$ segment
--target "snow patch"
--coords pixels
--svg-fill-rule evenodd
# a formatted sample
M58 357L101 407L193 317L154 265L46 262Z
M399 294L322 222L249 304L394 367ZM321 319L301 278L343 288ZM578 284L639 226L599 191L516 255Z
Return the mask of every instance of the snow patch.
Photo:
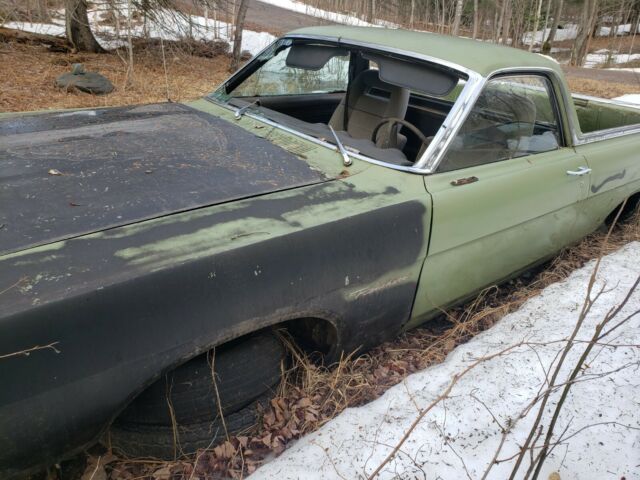
M412 375L378 399L362 407L349 409L317 431L301 439L291 448L252 475L252 479L310 479L367 478L399 441L417 416L416 404L423 409L442 393L453 377L476 359L502 350L523 340L539 345L518 348L509 354L482 363L459 380L446 402L438 404L418 425L395 458L383 470L379 478L480 478L493 458L502 437L501 426L513 421L544 385L545 371L575 326L594 265L592 261L563 281L552 285L487 331L455 349L444 362ZM640 462L640 431L628 429L624 425L638 426L640 419L638 400L638 365L640 353L636 347L602 347L594 349L581 379L591 378L573 385L560 417L556 432L574 436L552 451L539 478L548 478L551 472L558 471L562 479L640 478L637 466ZM590 337L595 326L613 306L620 304L640 272L640 242L633 242L603 259L598 276L596 291L607 286L587 317L579 338L584 340ZM515 454L527 435L536 413L536 409L517 423L508 437L498 458L505 459ZM617 331L609 341L621 345L637 345L640 341L640 318L636 316ZM506 479L513 465L511 460L493 466L488 479ZM635 291L620 313L620 320L640 308L640 291ZM565 365L572 366L585 346L581 343L573 348ZM553 395L550 406L559 396ZM616 372L623 365L631 366Z
M195 15L190 16L191 22L190 26L187 16L178 14L172 10L164 9L157 12L158 19L157 23L149 21L147 25L147 37L152 38L161 38L165 40L178 40L190 34L197 40L212 40L219 38L229 42L232 48L233 42L232 27L227 23ZM115 26L101 24L104 8L98 8L88 10L89 21L94 35L103 48L111 49L127 45L126 36L126 22L123 21L118 33ZM65 27L63 21L53 20L53 23L6 22L5 27L31 32L60 36L65 36ZM241 48L255 55L275 40L275 36L267 32L259 32L244 29ZM143 25L137 23L132 26L132 37L144 37ZM64 17L64 10L57 10L58 16Z
M282 8L337 23L355 26L372 26L396 28L398 27L395 23L378 20L372 23L359 19L357 16L338 13L313 7L303 3L292 0L257 0L263 3L273 5Z
M628 103L636 104L640 105L640 94L627 94L617 97L613 99L616 100Z

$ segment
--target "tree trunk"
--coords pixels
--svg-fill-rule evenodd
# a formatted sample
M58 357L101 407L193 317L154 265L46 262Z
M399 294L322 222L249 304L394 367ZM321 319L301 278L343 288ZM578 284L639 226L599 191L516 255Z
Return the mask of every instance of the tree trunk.
M534 25L531 38L531 42L530 42L528 50L532 51L535 42L535 38L539 25L540 15L541 17L542 0L538 0L537 8L534 21ZM542 39L544 39L544 31L542 34Z
M133 45L132 44L132 0L128 0L127 5L127 38L128 62L128 66L127 70L126 81L127 85L133 84L134 72Z
M237 11L235 22L234 37L233 53L230 68L233 72L238 69L242 52L241 46L242 42L242 36L246 14L248 7L248 0L239 0L239 5Z
M595 21L597 10L597 0L586 0L585 2L580 25L571 58L571 64L574 65L581 66L587 53L591 37L593 24Z
M463 7L463 0L456 0L454 19L453 28L451 33L454 35L458 35L461 19Z
M475 39L477 38L478 28L478 0L474 0L473 7L473 27L472 38Z
M410 28L413 29L414 27L414 20L415 4L415 0L411 0L410 20Z
M508 46L511 29L513 11L511 2L508 2L506 11L504 23L505 25L503 29L504 30L503 37L503 43Z
M507 4L510 0L502 0L499 19L496 28L495 35L495 39L496 43L502 43L502 36L504 35L502 31L503 30L503 26L506 8Z
M81 51L99 53L104 52L104 49L99 45L92 32L89 24L87 12L87 4L86 0L65 0L65 10L66 32L67 39L77 51Z
M47 0L30 0L27 2L28 6L28 12L30 17L30 21L34 22L38 22L49 23L51 19L48 7Z
M549 44L548 45L549 50L553 41L554 41L560 19L563 4L563 0L558 0L554 8L552 23L549 34L545 42L545 43Z

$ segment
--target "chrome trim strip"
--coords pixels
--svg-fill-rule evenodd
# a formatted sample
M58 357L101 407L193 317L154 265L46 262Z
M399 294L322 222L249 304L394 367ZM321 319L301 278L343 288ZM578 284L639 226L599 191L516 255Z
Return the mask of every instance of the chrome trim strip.
M441 160L448 146L471 109L477 95L476 91L479 91L484 83L483 78L480 74L467 68L445 60L404 50L372 43L355 41L338 37L318 35L288 34L276 40L291 39L302 39L323 41L358 47L365 47L385 53L395 54L436 64L467 76L467 81L463 89L433 140L425 152L411 167L396 165L369 157L358 153L348 152L350 156L367 162L397 170L420 174L430 174L434 172ZM246 112L244 116L257 120L320 145L336 150L334 145L311 136L251 112ZM257 54L252 61L232 74L228 79L221 83L219 88L231 81L243 70L253 63L266 51L273 46L275 41ZM231 110L236 111L210 95L207 95L206 99Z
M599 103L603 103L608 104L617 105L634 108L636 109L640 109L640 105L633 103L627 102L622 100L602 98L583 94L571 94L572 98L581 100L592 101Z
M261 122L306 140L334 151L340 154L338 147L333 144L304 133L269 119L256 113L250 111L244 114L243 118L250 118ZM428 173L423 170L418 169L412 166L401 166L378 160L366 156L346 149L348 156L370 163L406 172L421 174ZM213 102L217 105L233 112L235 109L229 105L224 104L212 98L204 97L208 100Z
M434 173L437 169L443 158L449 146L462 126L467 117L472 109L479 94L487 81L481 75L476 74L472 77L470 77L452 108L447 116L427 149L421 157L415 163L418 168L422 168L429 173Z

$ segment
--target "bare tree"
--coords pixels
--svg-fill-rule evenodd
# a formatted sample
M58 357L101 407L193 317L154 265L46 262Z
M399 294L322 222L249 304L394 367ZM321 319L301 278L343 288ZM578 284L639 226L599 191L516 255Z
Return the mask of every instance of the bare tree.
M461 20L464 1L462 0L456 0L454 20L453 27L451 33L454 35L458 35Z
M586 0L585 2L582 16L577 36L572 53L571 62L572 65L582 65L586 56L592 33L593 33L593 25L595 22L598 4L598 0Z
M239 0L239 3L235 19L234 40L233 51L230 69L234 71L238 69L242 52L242 37L248 4L248 0Z
M77 50L98 53L105 51L96 40L90 28L87 11L87 0L65 0L65 10L66 32L67 39L73 46Z

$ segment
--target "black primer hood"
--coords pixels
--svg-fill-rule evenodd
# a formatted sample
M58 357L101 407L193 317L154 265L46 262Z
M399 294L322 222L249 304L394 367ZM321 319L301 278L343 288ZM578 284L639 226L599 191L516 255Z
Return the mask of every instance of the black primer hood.
M0 120L0 254L190 209L325 181L325 177L293 154L226 121L180 104L164 103L150 105L27 115Z

